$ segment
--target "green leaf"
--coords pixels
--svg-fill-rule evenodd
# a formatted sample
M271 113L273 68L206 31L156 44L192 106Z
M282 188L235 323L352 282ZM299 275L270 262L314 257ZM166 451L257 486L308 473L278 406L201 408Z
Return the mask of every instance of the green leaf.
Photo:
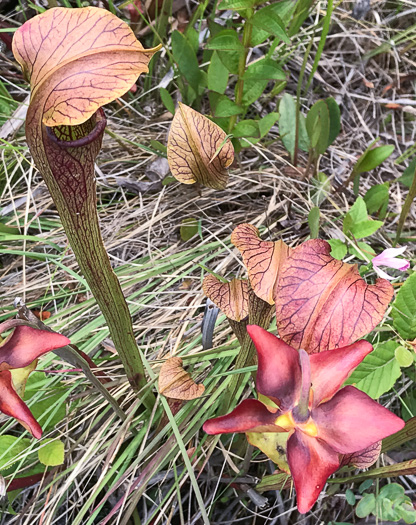
M342 260L347 254L347 248L344 242L338 239L332 239L327 242L330 244L331 248L331 256L335 258L335 259Z
M175 113L175 104L169 92L165 88L161 87L159 90L160 95L162 102L168 111L174 115Z
M361 155L353 169L357 174L369 171L377 167L383 162L393 153L394 149L394 145L384 145L372 149L368 149Z
M358 489L359 493L362 494L367 490L373 485L373 480L371 479L367 479L361 483Z
M267 135L267 134L275 123L276 123L279 117L279 114L275 112L270 112L272 113L269 113L258 121L260 136L262 138Z
M282 21L285 27L290 19L292 14L293 8L293 0L282 0L284 1L274 2L270 5L263 8L263 9L267 15L268 10L279 17ZM251 47L256 47L265 41L270 35L268 31L260 28L260 27L253 26L252 29L251 41L250 42Z
M225 67L218 54L215 50L212 55L210 64L208 68L207 74L208 84L208 89L223 95L227 87L229 73L227 68Z
M385 215L389 199L389 183L385 183L383 184L378 184L371 187L365 194L364 199L369 214L379 213L383 216L383 209Z
M368 262L368 260L373 258L376 254L372 248L371 246L364 242L360 241L359 241L355 244L357 244L357 248L353 245L349 245L348 248L349 253L362 260Z
M249 64L244 75L244 80L254 79L261 80L286 80L286 75L282 69L278 65L275 61L268 58L264 58Z
M38 451L38 457L40 462L45 465L50 467L61 465L64 463L64 443L60 439L56 440L44 440L40 443L40 447Z
M214 36L206 45L206 49L232 51L236 51L240 53L244 52L244 47L241 42L235 30L231 29L224 29Z
M219 10L232 10L249 9L255 6L257 2L255 1L257 0L222 0L218 7Z
M347 489L345 494L347 503L350 505L354 506L356 501L356 500L355 496L351 489Z
M198 220L194 218L187 218L182 221L180 228L180 233L181 239L185 242L192 238L192 237L198 233L199 226L198 224Z
M416 337L416 273L410 276L400 288L398 292L392 308L393 325L403 339L412 340Z
M229 117L235 115L242 114L243 109L240 107L228 97L224 95L219 95L216 93L212 92L208 94L213 111L213 115L217 118L218 117Z
M402 346L398 346L395 351L395 355L396 359L398 362L400 367L405 368L411 366L414 362L414 352L411 352L406 348Z
M255 13L251 20L252 25L266 32L270 35L276 36L289 45L290 40L285 31L285 26L279 15L271 8L273 6L266 6Z
M236 124L233 130L233 136L237 138L248 137L260 138L260 134L259 130L258 121L252 120L242 120Z
M327 106L329 114L329 133L327 147L331 145L340 133L341 127L341 118L339 105L336 102L333 97L328 97L330 98L325 99L325 103Z
M282 98L279 105L279 112L280 116L279 121L279 131L281 139L285 147L293 159L294 154L296 130L296 104L294 99L290 94L285 93ZM305 118L301 113L299 116L299 148L305 151L309 151L309 141L306 129Z
M245 80L243 86L242 106L249 106L259 98L262 94L268 83L268 80L258 80L254 78L250 78L252 79Z
M356 513L357 517L362 518L364 518L368 516L375 510L376 504L376 499L374 494L365 494L364 496L359 502L356 508Z
M350 209L348 213L348 215L352 218L353 222L354 223L361 222L367 220L368 218L367 210L365 202L363 198L362 197L358 197L353 205Z
M10 435L4 435L0 436L0 472L9 469L13 463L15 463L19 458L17 457L24 452L29 448L31 444L31 440L27 438L21 438Z
M201 72L196 55L192 47L184 35L176 30L172 34L172 52L175 62L176 62L181 73L197 94L198 88L201 81Z
M378 398L383 394L389 391L394 385L396 381L401 375L400 367L395 357L395 350L398 344L393 341L386 341L375 346L374 351L367 355L354 371L345 384L353 384L374 399Z
M370 219L363 221L354 224L350 229L351 234L357 239L365 238L373 234L384 224L383 221L373 220Z
M318 154L323 154L326 150L328 146L330 125L329 120L329 112L328 107L322 99L321 101L316 102L309 111L306 118L306 125L311 147L315 149Z
M319 207L313 207L310 211L308 215L308 223L310 230L310 235L311 239L315 239L318 238L319 234L320 218L320 212Z
M410 163L403 173L402 176L397 179L399 181L404 185L409 188L410 188L411 185L413 180L416 168L416 158L414 158Z

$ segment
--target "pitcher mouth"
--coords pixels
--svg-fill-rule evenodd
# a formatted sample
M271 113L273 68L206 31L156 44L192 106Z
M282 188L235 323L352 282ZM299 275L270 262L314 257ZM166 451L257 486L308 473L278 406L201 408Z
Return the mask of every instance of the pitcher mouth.
M99 108L96 112L91 118L95 118L95 125L93 129L86 135L76 140L71 141L61 140L57 137L53 130L55 128L51 127L45 126L48 137L51 141L60 147L65 148L76 148L85 146L95 141L103 133L106 126L107 122L103 109ZM61 126L57 126L58 128Z

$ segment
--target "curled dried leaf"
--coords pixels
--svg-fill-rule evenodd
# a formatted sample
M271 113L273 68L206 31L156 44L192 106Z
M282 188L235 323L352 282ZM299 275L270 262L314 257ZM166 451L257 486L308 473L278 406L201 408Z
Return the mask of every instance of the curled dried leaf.
M205 186L216 189L224 189L228 181L228 168L234 160L234 151L231 141L227 139L224 131L209 119L186 105L180 103L173 119L168 139L168 160L172 175L179 181L185 184L192 184L197 182Z
M213 275L210 274L205 277L203 283L203 290L206 296L231 320L239 322L246 318L249 313L249 295L248 282L245 280L233 279L229 282L222 282Z
M181 358L177 357L173 357L166 360L163 364L160 370L158 383L159 391L162 394L166 397L181 400L191 400L202 396L205 390L204 384L197 384L183 368L183 362Z
M258 229L250 224L241 224L234 229L231 238L231 242L238 248L242 255L244 263L247 269L252 289L258 297L270 304L274 304L274 293L279 281L282 266L286 259L293 250L282 240L274 242L261 240Z

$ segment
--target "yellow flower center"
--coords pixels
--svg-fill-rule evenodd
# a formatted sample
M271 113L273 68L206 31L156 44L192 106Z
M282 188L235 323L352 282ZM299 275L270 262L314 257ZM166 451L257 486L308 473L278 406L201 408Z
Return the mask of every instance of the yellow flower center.
M317 437L318 433L318 429L311 417L304 423L298 423L294 421L291 411L285 413L281 415L275 420L275 424L280 427L288 431L297 428L306 434L311 437Z

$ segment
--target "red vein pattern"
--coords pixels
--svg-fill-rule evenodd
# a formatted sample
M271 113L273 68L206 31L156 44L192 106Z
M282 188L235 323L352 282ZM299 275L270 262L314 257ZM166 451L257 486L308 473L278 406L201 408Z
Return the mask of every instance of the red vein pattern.
M296 248L286 260L282 268L279 282L275 292L276 317L279 336L288 344L296 348L303 348L309 353L315 353L326 350L347 346L369 333L380 322L393 295L393 288L387 280L378 279L374 285L368 285L359 274L357 266L344 263L330 256L331 247L326 241L315 239L306 242Z
M32 104L41 105L42 118L45 125L49 126L81 124L87 120L102 106L116 99L128 91L140 74L148 71L148 62L157 49L144 50L127 24L106 10L92 7L77 9L53 8L27 21L15 34L13 41L13 52L31 85L32 91Z
M221 282L214 276L210 274L204 278L203 285L203 290L206 296L231 320L239 322L248 317L249 313L249 295L248 282L244 280L234 279L229 282Z
M182 358L176 357L171 357L164 362L160 370L158 383L159 391L162 394L166 397L181 400L189 400L198 398L202 396L205 390L204 384L197 384L191 377L189 373L184 370Z
M286 259L293 250L281 240L275 242L265 241L261 240L258 229L250 224L241 224L234 229L231 238L231 242L238 248L242 255L244 263L247 269L251 286L256 295L265 301L270 304L274 304L274 300L275 290L278 284L281 272L281 268Z
M206 117L184 104L180 103L173 119L168 138L168 160L172 175L181 183L190 184L197 182L205 186L216 189L224 189L228 181L228 168L234 160L234 151L231 141L226 139L226 134L221 128Z

